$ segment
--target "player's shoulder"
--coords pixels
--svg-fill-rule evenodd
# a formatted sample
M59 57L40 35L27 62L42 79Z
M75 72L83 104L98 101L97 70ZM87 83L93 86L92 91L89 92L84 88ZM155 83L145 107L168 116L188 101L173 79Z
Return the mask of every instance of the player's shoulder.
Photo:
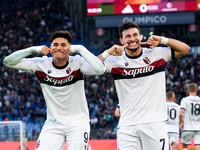
M150 53L156 50L154 49L143 47L142 47L142 50L143 54Z
M69 61L77 61L75 60L83 59L83 57L78 54L74 55L69 55L68 57Z
M52 57L44 56L40 57L35 57L31 58L31 60L37 63L51 62L52 62Z
M144 55L153 54L158 53L164 48L160 47L150 48L142 47L142 51Z
M168 102L167 100L166 104L167 102L167 106L178 107L180 107L180 105L174 102Z
M176 106L174 107L180 108L180 105L174 102L172 103Z
M200 99L200 96L196 95L197 99Z
M196 99L193 101L200 102L200 98L197 94L193 99Z
M187 97L184 97L181 99L181 103L187 103L188 102L189 104L190 100L190 96L185 96Z
M127 58L125 50L122 55L118 56L114 55L109 56L104 62L114 62L115 63L121 61L119 60L124 60L125 58L126 56Z
M69 55L68 60L68 62L72 64L76 63L80 64L86 62L86 61L83 57L78 54L74 55Z
M150 48L146 47L142 47L142 50L145 51L155 51L163 50L167 49L166 50L171 48L169 47L163 47L157 46L159 47Z
M172 102L173 105L178 106L180 105L175 102Z

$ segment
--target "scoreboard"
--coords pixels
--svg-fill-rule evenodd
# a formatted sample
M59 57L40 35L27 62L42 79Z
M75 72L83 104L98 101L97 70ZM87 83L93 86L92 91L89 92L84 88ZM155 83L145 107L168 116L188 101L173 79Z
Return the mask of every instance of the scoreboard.
M172 12L176 12L195 11L200 10L200 0L87 0L87 15L90 16L109 15L113 15L132 14L138 14L153 13Z

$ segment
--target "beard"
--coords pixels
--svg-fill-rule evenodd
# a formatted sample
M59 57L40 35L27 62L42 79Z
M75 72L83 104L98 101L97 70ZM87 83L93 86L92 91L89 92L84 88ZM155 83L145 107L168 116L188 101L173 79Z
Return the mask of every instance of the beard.
M128 50L134 53L135 52L142 46L138 46L138 47L133 49L129 48L126 47L126 50Z

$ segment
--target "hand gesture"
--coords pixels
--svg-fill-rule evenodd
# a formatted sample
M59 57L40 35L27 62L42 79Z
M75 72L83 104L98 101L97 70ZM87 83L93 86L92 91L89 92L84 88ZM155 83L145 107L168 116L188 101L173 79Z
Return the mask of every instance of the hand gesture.
M151 35L147 41L146 42L142 42L139 44L144 45L150 45L150 48L153 48L159 45L162 39L162 37L161 36Z
M57 51L59 51L63 53L63 54L68 53L68 54L72 54L71 49L71 45L68 45L64 47L58 47L60 48L57 47L49 48L49 50L52 54Z
M110 55L114 55L118 56L123 54L121 53L125 50L123 49L129 44L126 44L122 46L118 45L114 45L109 49L107 50Z
M50 52L48 51L51 51L51 49L46 46L42 46L44 47L41 49L41 54L46 55Z

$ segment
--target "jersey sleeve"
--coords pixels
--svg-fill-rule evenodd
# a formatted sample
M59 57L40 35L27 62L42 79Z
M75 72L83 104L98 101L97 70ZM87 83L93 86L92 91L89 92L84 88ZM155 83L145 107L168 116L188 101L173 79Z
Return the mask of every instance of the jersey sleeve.
M112 55L110 56L103 62L106 68L106 72L110 73L112 69L115 65L115 63L112 63L116 61L114 60L118 61L115 59L119 56L114 56Z
M170 61L175 59L175 55L174 50L169 47L155 47L154 49L160 54L158 55L162 55L160 56L165 59L166 62Z
M4 61L3 61L5 65L6 66L10 68L17 69L21 71L23 71L34 72L36 68L34 62L38 59L24 58L32 54L36 54L40 53L43 46L32 46L34 47L30 47L22 50L19 50L15 52L4 58Z
M82 73L86 75L100 75L104 74L105 70L106 70L104 65L103 64L100 60L99 58L98 58L86 49L84 46L80 45L71 45L71 48L72 52L78 52L83 57L79 57L80 68Z

